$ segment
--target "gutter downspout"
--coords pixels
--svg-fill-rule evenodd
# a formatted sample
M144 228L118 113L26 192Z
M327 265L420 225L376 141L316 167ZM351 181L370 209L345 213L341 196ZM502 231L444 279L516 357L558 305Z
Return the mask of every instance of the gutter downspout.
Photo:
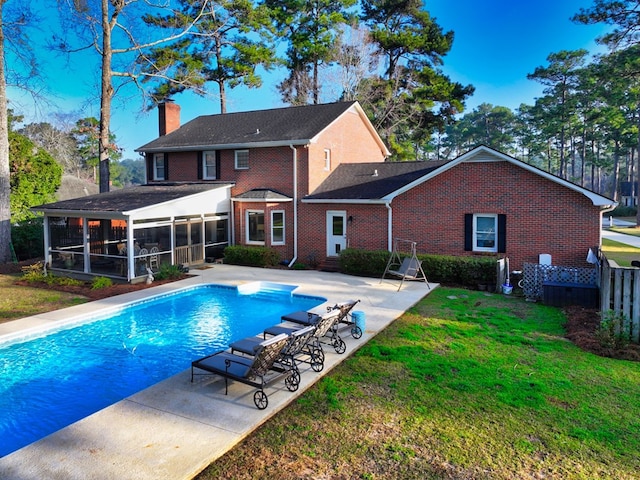
M293 212L294 246L294 254L292 259L288 266L290 269L293 266L297 259L298 253L298 210L297 203L298 191L297 158L297 150L293 145L289 145L293 152L293 178L294 182L293 189L293 206L294 214Z
M392 233L392 214L391 201L386 201L385 205L388 211L388 247L388 251L392 251L393 244Z

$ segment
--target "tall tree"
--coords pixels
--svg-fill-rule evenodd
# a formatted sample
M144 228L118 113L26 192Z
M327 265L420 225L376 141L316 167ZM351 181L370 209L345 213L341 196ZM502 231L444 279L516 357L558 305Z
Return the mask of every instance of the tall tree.
M285 64L289 72L288 76L278 87L285 102L292 104L320 103L320 94L319 67L334 61L336 53L335 48L336 42L345 25L350 23L353 17L349 9L355 5L356 0L264 0L264 4L271 10L275 27L287 45Z
M0 0L0 263L8 263L11 259L11 252L10 248L11 242L10 187L9 148L8 116L7 111L5 64L5 53L4 46L5 42L4 31L4 10L5 0Z
M203 96L207 94L206 85L210 81L217 85L221 113L227 113L227 98L226 89L244 85L250 88L259 88L263 82L256 70L259 65L269 71L275 62L275 52L271 43L270 18L267 7L255 5L251 0L218 0L211 5L212 13L193 26L193 38L182 38L175 42L152 49L150 53L139 59L143 64L148 75L144 81L155 83L156 87L151 95L154 103L162 101L177 93L189 90ZM170 30L183 27L199 13L204 0L180 0L181 10L170 15L145 15L144 20L147 24Z
M0 0L0 263L6 263L11 260L11 228L10 185L9 132L9 114L7 108L7 84L29 89L29 84L38 78L35 60L28 37L27 28L37 21L37 16L30 11L30 4L23 2L9 6L9 0ZM10 62L11 68L4 69ZM8 62L10 55L12 61Z
M378 129L398 160L420 158L424 145L417 145L417 139L430 139L434 131L443 131L445 125L452 121L455 115L462 112L465 99L473 93L473 87L453 82L439 70L445 56L451 48L453 40L453 31L444 33L442 29L424 8L421 0L363 0L361 19L369 29L372 40L378 52L385 60L384 71L378 76L367 80L370 100L365 105Z
M76 52L93 47L100 57L100 97L99 152L99 178L100 192L109 192L110 178L110 131L112 104L115 94L126 82L136 82L138 85L145 74L135 60L151 49L167 42L174 42L191 34L196 23L213 12L209 0L204 0L200 9L164 37L144 24L142 18L151 11L159 10L165 12L170 8L170 3L159 0L150 0L143 2L131 0L92 0L65 0L68 6L68 11L72 18L62 27L65 34L75 33L79 40L85 44L79 46L76 40L69 42L65 37L58 40L58 46L65 52Z
M600 37L597 41L608 46L612 49L623 48L640 43L640 3L636 0L594 0L594 4L588 8L581 8L577 14L572 17L573 21L584 24L595 24L602 23L613 26L613 30Z
M545 67L538 66L532 74L528 74L527 78L537 81L546 86L544 92L548 98L546 104L550 109L549 113L555 117L558 121L559 153L559 175L565 179L567 175L566 148L567 144L567 132L570 122L570 117L575 113L575 99L574 94L578 85L579 71L585 64L588 51L581 49L574 51L562 51L550 54L547 58L549 65Z

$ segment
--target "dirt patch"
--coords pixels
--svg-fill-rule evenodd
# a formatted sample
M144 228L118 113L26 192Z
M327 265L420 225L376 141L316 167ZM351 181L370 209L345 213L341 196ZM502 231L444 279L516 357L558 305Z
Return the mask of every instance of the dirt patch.
M578 306L564 307L564 312L567 318L567 322L565 326L566 332L566 337L581 349L600 356L633 361L640 361L640 345L630 343L619 348L613 348L607 345L597 334L601 319L600 312L596 309L590 309Z

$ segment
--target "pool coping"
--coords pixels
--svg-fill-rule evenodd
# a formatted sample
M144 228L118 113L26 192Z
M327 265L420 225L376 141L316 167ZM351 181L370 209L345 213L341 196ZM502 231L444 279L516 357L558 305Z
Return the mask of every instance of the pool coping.
M202 270L192 270L188 279L6 323L0 325L0 337L36 331L68 319L111 308L120 308L125 304L197 284L212 283L234 286L260 281L299 285L294 293L324 297L328 299L318 310L341 301L359 299L356 309L364 312L366 320L364 335L356 341L346 331L342 336L348 351L342 355L326 350L325 370L318 372L302 368L300 389L294 394L278 383L267 390L270 405L264 410L258 410L253 403L254 389L243 384L230 382L228 395L224 396L224 380L218 377L199 377L192 383L188 369L0 459L0 478L8 480L23 480L37 478L91 479L120 478L147 480L170 479L191 479L283 408L367 341L435 288L438 284L430 284L431 290L422 282L405 282L398 293L399 281L352 276L329 272L250 268L218 264Z

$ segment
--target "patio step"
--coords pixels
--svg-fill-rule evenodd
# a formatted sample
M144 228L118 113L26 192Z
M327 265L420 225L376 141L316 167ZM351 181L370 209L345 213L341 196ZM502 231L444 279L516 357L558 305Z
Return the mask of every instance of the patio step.
M340 267L339 262L337 257L327 257L321 262L319 266L319 270L323 271L332 272L340 272Z

